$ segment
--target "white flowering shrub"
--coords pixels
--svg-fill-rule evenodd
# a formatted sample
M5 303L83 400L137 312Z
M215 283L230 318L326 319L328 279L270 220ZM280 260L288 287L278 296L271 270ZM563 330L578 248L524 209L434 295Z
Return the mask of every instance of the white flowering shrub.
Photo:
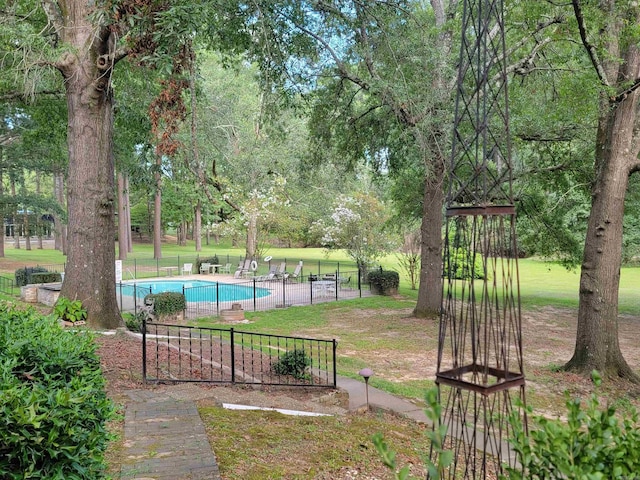
M320 220L314 223L312 228L318 234L324 247L328 249L344 249L351 258L361 267L365 267L371 264L390 251L395 246L391 236L385 230L386 223L389 218L385 206L374 197L364 194L357 194L353 196L341 195L336 199L332 213L327 220Z

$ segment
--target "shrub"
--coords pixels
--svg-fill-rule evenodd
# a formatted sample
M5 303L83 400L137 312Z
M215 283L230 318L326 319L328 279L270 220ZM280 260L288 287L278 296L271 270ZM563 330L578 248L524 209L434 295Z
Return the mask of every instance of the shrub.
M386 271L379 269L380 270L375 270L368 273L367 279L373 290L383 294L396 293L399 286L399 274L395 271Z
M63 296L60 296L53 308L54 314L61 320L73 323L86 320L87 316L87 310L82 306L82 302L79 300L71 300Z
M200 273L200 268L203 263L215 264L219 264L220 263L218 258L217 255L212 256L214 257L210 257L198 258L196 261L196 271Z
M15 274L16 286L21 287L29 284L34 283L31 278L32 274L36 273L40 273L49 272L45 267L27 267L15 270Z
M469 250L462 248L458 248L451 251L451 255L448 264L445 258L444 267L444 276L448 278L450 269L452 273L452 278L466 280L473 278L476 279L485 279L484 267L483 269L481 254L477 254L474 260Z
M571 399L566 391L567 420L551 419L535 415L527 437L520 415L514 413L509 420L514 432L511 443L525 470L506 468L510 479L592 479L597 480L635 478L640 470L640 434L637 411L633 408L631 414L619 419L613 406L601 408L596 391L583 406L579 399ZM593 371L592 378L597 387L602 383L598 373Z
M128 313L123 314L123 318L127 329L133 332L141 333L142 331L143 320L144 320L147 314L145 311L139 311L135 315Z
M163 292L156 294L150 294L144 297L145 304L153 303L154 315L173 314L185 310L186 304L185 296L181 293L177 292Z
M306 370L311 364L311 359L306 354L304 350L299 349L295 349L286 352L285 354L281 356L277 362L273 364L272 369L278 375L290 375L297 379L301 379L305 377Z
M48 283L61 282L62 280L60 273L54 272L38 272L36 273L32 273L30 277L30 283L36 284L43 283Z
M104 381L92 336L86 332L62 330L53 316L44 317L31 309L20 311L0 301L0 417L0 478L11 479L36 478L92 479L103 478L105 467L103 458L109 437L104 423L114 415L114 409L104 390Z

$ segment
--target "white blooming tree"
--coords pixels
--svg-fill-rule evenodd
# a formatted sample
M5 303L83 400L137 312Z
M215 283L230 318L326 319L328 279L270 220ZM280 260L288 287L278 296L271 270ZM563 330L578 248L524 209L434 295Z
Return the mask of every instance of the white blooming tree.
M336 199L332 213L328 219L315 222L313 229L321 235L321 242L328 250L337 249L344 249L349 256L355 261L360 269L365 269L377 260L392 250L394 243L389 234L385 232L385 225L389 218L385 206L374 197L366 194L357 194L353 196L341 195Z

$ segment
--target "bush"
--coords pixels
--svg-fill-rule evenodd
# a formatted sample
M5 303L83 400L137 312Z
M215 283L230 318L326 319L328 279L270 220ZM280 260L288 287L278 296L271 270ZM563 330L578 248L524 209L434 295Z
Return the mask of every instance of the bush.
M399 274L395 271L385 271L380 269L378 270L374 270L368 273L367 279L373 291L383 295L396 293L399 286Z
M301 379L305 377L306 370L311 364L311 359L306 354L304 350L298 349L293 349L295 350L288 351L283 355L279 359L272 367L274 373L278 375L290 375L297 379Z
M86 332L62 330L54 316L43 317L32 309L20 311L0 301L0 417L0 478L7 479L42 478L57 479L96 479L105 477L104 452L110 437L104 425L113 415L114 409L104 390L105 381L102 375L92 336Z
M185 297L182 293L176 292L164 292L156 294L150 294L144 297L144 304L153 304L154 315L172 314L184 311L186 307L186 302Z
M451 256L449 259L449 263L447 263L447 259L444 259L444 277L449 277L449 269L452 273L452 278L466 280L473 278L476 279L484 279L485 275L480 252L477 254L474 262L470 251L463 248L458 248L451 251Z
M43 267L24 267L26 268L16 269L15 274L16 286L21 287L29 284L34 283L31 278L32 274L37 273L44 273L49 271Z
M631 414L619 419L613 406L601 409L596 391L584 405L579 399L571 399L566 392L567 420L551 419L535 415L527 437L520 415L514 413L510 420L514 433L511 444L525 470L506 468L510 479L591 479L595 480L635 478L640 470L640 434L637 411L633 408ZM597 388L601 382L600 375L594 371L592 376Z
M145 311L140 311L135 315L128 313L123 314L123 318L127 329L133 332L140 333L142 332L142 328L143 322L147 314Z
M37 284L44 283L48 283L61 282L62 280L61 274L56 272L38 272L36 273L32 273L30 277L30 283Z
M217 255L212 256L214 257L210 257L198 258L196 261L196 271L200 273L200 268L203 263L215 264L219 264L220 263L218 258Z

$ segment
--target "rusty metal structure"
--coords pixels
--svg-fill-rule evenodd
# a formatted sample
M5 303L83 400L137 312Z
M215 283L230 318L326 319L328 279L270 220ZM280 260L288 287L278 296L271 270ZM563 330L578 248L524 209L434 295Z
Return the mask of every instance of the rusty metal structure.
M442 422L448 426L444 447L453 451L453 464L444 472L443 478L493 478L507 464L514 466L518 463L510 452L507 440L511 430L506 417L513 413L524 415L517 401L525 398L516 232L515 228L516 214L513 199L503 12L503 0L464 0L452 152L448 172L448 190L446 202L446 230L443 255L443 291L436 379L442 411ZM431 451L432 462L438 453Z

